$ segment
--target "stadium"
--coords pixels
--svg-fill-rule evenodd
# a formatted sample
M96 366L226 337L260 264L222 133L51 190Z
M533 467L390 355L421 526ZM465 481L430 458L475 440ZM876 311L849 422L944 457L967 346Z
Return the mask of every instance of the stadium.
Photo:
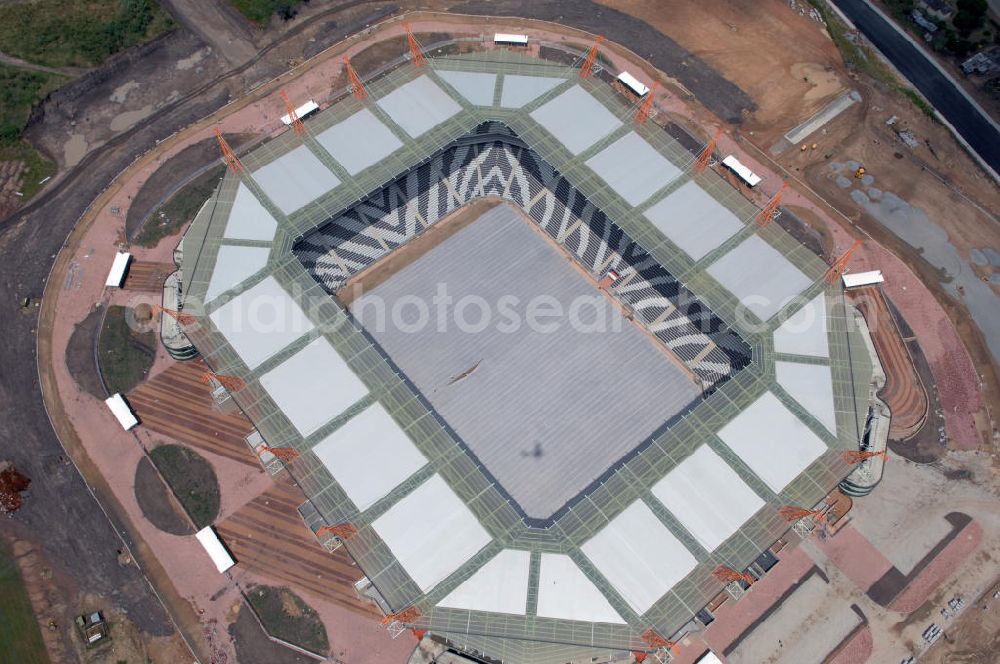
M745 570L790 528L779 508L817 505L852 469L841 453L863 446L871 401L873 367L862 321L846 303L840 281L823 279L830 268L775 223L757 224L761 211L715 168L696 169L697 156L657 123L634 121L640 101L606 75L580 76L580 69L508 48L411 62L386 73L305 120L245 155L230 155L230 170L183 240L183 313L197 321L183 330L215 373L240 381L232 396L260 433L257 451L274 471L288 472L308 498L299 511L323 544L345 547L366 577L357 586L378 602L396 629L415 628L493 660L542 663L654 653L669 658L669 642L722 588L717 569ZM539 299L564 310L590 301L581 323L543 332L528 326L421 324L417 302L431 302L443 284L455 302ZM599 304L607 306L609 326L586 325Z

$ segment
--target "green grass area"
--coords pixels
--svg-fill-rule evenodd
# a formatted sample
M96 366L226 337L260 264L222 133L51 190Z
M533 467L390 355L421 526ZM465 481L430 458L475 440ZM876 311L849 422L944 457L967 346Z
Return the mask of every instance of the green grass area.
M198 177L177 192L163 205L150 216L134 240L135 244L145 247L155 247L161 239L177 234L184 225L192 220L204 204L212 195L225 171L225 165L220 165Z
M20 136L29 118L32 108L53 90L66 82L68 78L56 75L0 65L0 161L23 161L26 168L22 171L21 200L26 202L43 187L40 181L55 174L56 167Z
M173 27L172 18L153 0L34 0L30 2L0 3L0 51L27 61L52 67L71 66L91 67L99 64L112 54L152 39Z
M329 643L325 627L316 612L287 587L258 586L249 590L247 594L249 600L268 633L272 636L286 641L318 654L325 655L329 650Z
M156 342L156 333L151 331L138 334L129 328L125 306L111 306L107 312L100 333L98 345L98 361L100 370L108 390L112 393L126 393L140 383L146 376L154 361Z
M50 662L42 637L41 632L20 573L9 547L4 541L0 539L0 651L3 661L16 662L20 664L41 664Z
M23 139L14 143L0 144L0 161L23 161L25 165L22 175L22 182L20 191L23 195L20 201L24 202L30 199L46 185L41 182L54 175L57 169L55 164L47 159L37 150Z
M299 0L230 0L231 4L252 22L260 26L267 25L272 15L277 14L287 21L295 15Z
M218 482L212 466L205 458L186 447L179 445L161 445L150 451L150 457L198 529L210 525L218 515L220 503L220 494Z

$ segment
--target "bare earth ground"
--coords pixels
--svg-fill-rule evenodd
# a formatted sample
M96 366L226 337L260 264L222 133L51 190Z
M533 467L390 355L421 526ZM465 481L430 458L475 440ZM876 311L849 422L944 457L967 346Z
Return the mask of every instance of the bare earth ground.
M48 262L22 251L25 246L37 248L40 256L54 254L62 240L62 236L76 221L83 209L131 159L146 149L153 149L158 140L208 114L232 95L241 94L246 86L284 69L289 60L300 57L317 33L303 30L298 47L273 48L274 59L261 62L259 67L240 70L234 78L205 82L214 72L225 68L212 53L198 54L204 46L200 41L189 42L187 53L173 52L174 44L158 45L164 52L149 52L143 59L151 68L141 74L141 81L164 81L164 86L148 92L129 84L135 81L135 70L124 68L106 72L108 82L92 86L96 92L88 97L83 89L76 90L76 98L53 102L54 106L42 114L51 125L47 128L39 121L37 135L55 137L54 154L66 167L88 147L101 146L82 159L79 167L68 172L63 179L63 185L42 196L18 217L14 225L5 225L0 247L9 267L19 279L0 283L7 296L5 306L13 308L18 295L38 296L47 274ZM656 55L654 59L678 84L658 103L697 128L718 122L684 91L684 87L704 95L706 104L714 104L729 119L738 119L754 107L767 116L769 122L757 124L752 114L744 118L743 137L756 142L758 131L764 135L757 158L766 162L768 158L764 154L776 136L782 134L822 105L823 93L830 93L835 85L820 57L825 49L818 43L803 49L808 59L794 49L774 48L774 44L812 43L811 30L821 35L818 27L787 12L784 4L776 0L766 3L741 3L736 33L728 28L713 35L707 31L704 38L712 43L728 43L730 47L740 46L745 53L768 52L787 57L769 68L755 68L752 63L728 61L722 49L702 52L700 59L684 55L685 40L693 40L690 35L712 24L712 16L728 16L730 4L717 0L709 0L692 7L686 3L672 3L665 9L657 3L658 13L639 3L624 3L620 5L650 21L661 13L664 17L662 27L676 42L657 40L641 20L623 21L620 13L606 12L597 15L591 3L574 3L570 6L532 4L534 8L525 9L526 3L496 3L485 10L501 12L513 7L527 13L552 12L552 18L565 13L563 24L585 26L594 23L614 40L613 31L621 33L618 40L627 43L643 56ZM927 126L925 132L918 112L891 98L882 99L877 92L866 91L871 97L833 124L827 136L837 127L844 131L843 141L847 153L836 158L864 160L885 190L911 195L927 207L933 219L944 225L953 225L955 219L962 219L980 246L1000 246L991 239L980 237L976 232L975 216L983 214L954 191L961 185L971 198L991 201L990 184L974 178L976 171L969 161L936 126ZM77 475L71 471L54 472L43 466L41 461L54 455L61 448L48 429L34 382L34 366L25 366L23 358L30 357L35 323L33 318L8 317L13 323L9 343L1 351L0 359L13 370L5 373L0 392L5 404L24 400L24 405L11 410L12 415L0 431L9 439L15 434L32 454L21 453L16 460L19 466L28 468L37 486L32 495L33 500L16 523L21 534L30 537L32 523L65 524L64 503L76 493L78 505L92 507L74 516L74 555L56 538L55 559L67 569L69 560L79 563L79 548L113 540L103 516L94 507ZM914 157L894 158L895 149L883 152L868 148L869 137L862 132L850 134L859 124L851 114L876 105L883 109L866 120L866 130L881 131L882 118L894 105L906 108L907 121L931 138L942 175L956 179L957 185L937 184L928 177L920 177L922 165ZM907 321L914 318L914 329L927 345L926 351L937 379L944 366L962 367L965 355L960 345L948 346L950 323L940 313L940 306L933 302L914 314L914 298L908 300L906 295L918 296L921 289L916 280L892 270L889 277L911 287L910 293L892 292L894 298L902 296ZM140 526L141 516L116 506L113 516L118 531L135 544L147 574L152 575L190 638L197 630L198 620L190 610L189 598L174 597L167 573L158 567L156 556L150 555L144 538L156 539ZM114 601L134 608L144 600L141 591L115 577L98 548L82 561L90 567L79 575L90 587L121 589ZM271 97L262 103L257 95L237 106L252 111L254 119L227 117L226 131L271 131L279 106L273 96L273 90L267 90ZM803 79L800 105L796 110L794 94L788 98L787 126L777 126L784 117L779 106L772 108L760 104L771 91L761 80L782 69L786 67L788 84ZM60 419L63 415L56 412L61 437L106 503L114 507L117 500L125 500L115 487L107 485L74 439L75 433ZM825 164L812 162L821 158L817 153L783 155L781 166L773 165L779 173L782 167L790 174L807 172L808 183L819 189L824 180L831 181ZM330 85L340 74L340 68L325 72L316 71L314 76L305 76L288 91L297 97L307 95L325 99L331 92ZM824 230L820 232L841 250L846 246L843 229L832 224L830 208L814 197L805 197L795 204L813 211ZM108 209L114 205L127 210L129 199L139 190L133 182L123 190L117 190L96 203L93 210L108 219ZM68 319L59 323L59 338L64 344L75 320L82 320L89 302L83 301L66 309L65 304L80 297L76 293L71 300L63 299L60 310ZM835 205L864 224L874 223L858 213L857 206L838 188L827 186L824 191ZM176 153L178 145L168 141L143 165L140 177L144 182L156 169L153 160ZM97 234L99 253L93 261L105 260L116 233L111 229ZM960 375L956 389L947 391L958 403L952 402L949 407L964 407L977 401L968 397ZM712 71L708 65L716 67L739 86L729 88L704 76ZM90 124L83 123L81 138L64 133L76 115L87 118ZM883 240L895 249L901 250L918 269L923 269L912 251L886 236ZM330 22L326 8L310 7L307 14L318 18L315 28ZM210 650L229 649L216 637L202 639L194 637ZM195 142L209 137L207 124L202 124L187 135ZM75 249L85 253L90 244L79 247L85 236L79 232L69 243L70 253ZM915 177L928 191L908 191L904 177ZM190 69L177 69L179 62L191 63L191 68L205 67L204 71L180 81ZM43 333L39 352L48 358L55 347ZM445 21L414 26L419 31L441 31ZM174 80L181 92L173 101L162 102ZM53 284L61 284L69 261L68 257L57 270ZM831 53L832 67L846 86L840 61ZM129 616L152 616L156 611L131 608ZM108 422L98 423L91 418L85 418L92 430L104 430ZM335 29L346 34L352 30L350 22L340 22ZM758 97L752 101L740 90L759 90ZM84 400L71 408L75 411L94 407ZM95 280L94 269L84 272L85 284ZM959 329L969 344L971 324ZM935 323L944 326L941 334L928 333ZM40 323L45 330L52 329L53 319L47 318ZM950 416L960 418L967 411L949 409ZM56 391L55 383L49 381L45 391L51 395ZM977 366L986 367L983 354L975 356ZM68 375L60 378L59 389L66 390ZM743 149L753 154L754 144L746 142ZM231 620L232 616L213 609L212 613ZM301 22L286 28L290 33L305 24ZM198 95L187 95L196 86L202 86ZM108 101L115 94L126 101ZM809 165L814 166L814 178L808 175ZM84 534L78 533L81 524L87 524ZM703 135L709 135L711 128L701 128ZM628 29L637 25L641 28L629 34ZM730 95L720 94L727 89L736 91ZM43 367L52 367L52 362L43 361ZM905 164L910 172L900 168L898 162ZM890 135L879 140L896 140ZM551 38L563 38L550 31ZM165 256L148 260L169 260ZM331 642L337 632L331 628ZM936 497L944 495L942 486ZM962 316L953 314L954 319L962 320ZM157 557L162 549L156 544ZM54 513L51 519L45 509ZM221 609L225 600L218 600ZM156 123L149 122L155 115ZM730 140L727 149L734 145Z

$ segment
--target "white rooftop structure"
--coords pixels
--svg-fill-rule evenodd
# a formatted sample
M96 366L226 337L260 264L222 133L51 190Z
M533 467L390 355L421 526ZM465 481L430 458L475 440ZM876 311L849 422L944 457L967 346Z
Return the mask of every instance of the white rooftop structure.
M244 183L239 182L236 193L223 235L227 239L243 240L272 241L277 227L277 222L271 214Z
M575 156L622 125L620 120L598 100L577 84L557 96L530 113L531 117L541 125Z
M528 45L528 36L523 34L495 33L494 38L494 43L503 44Z
M139 422L128 403L119 392L104 400L107 406L124 430L129 430L136 426Z
M273 277L269 276L257 284L231 299L210 314L211 321L248 367L253 369L298 338L312 330L314 326L304 313L296 301L292 299Z
M309 100L295 109L294 112L296 116L300 120L319 110L319 106L314 100ZM288 113L280 117L282 123L290 126L292 123L292 118Z
M561 554L541 553L537 605L536 614L541 617L604 623L624 624L626 623L598 589L569 556Z
M751 187L755 186L763 179L743 164L733 155L729 155L724 158L722 163L731 170L747 184Z
M402 141L366 107L342 121L319 133L316 137L317 142L339 163L352 175L356 174L378 162L402 147Z
M260 383L303 437L308 436L325 423L336 417L367 394L367 389L337 352L324 337L318 337L282 363L260 377Z
M423 75L397 88L377 101L378 106L388 114L394 122L404 129L411 137L416 138L459 112L462 108L431 79L427 75Z
M644 84L627 71L623 71L618 75L617 80L627 87L640 97L642 97L649 93L650 88Z
M635 206L647 199L654 193L667 185L681 174L681 170L633 131L625 135L586 161L587 165L599 175L620 195L631 205Z
M807 364L795 362L775 361L777 383L791 396L832 433L836 434L836 417L832 373L829 365Z
M691 179L651 206L643 213L663 234L696 262L744 228L744 224L726 207L702 189L695 181Z
M829 350L827 326L827 306L825 296L821 293L798 310L780 325L772 335L776 352L817 357L829 357Z
M713 551L733 534L766 503L759 497L722 458L707 445L702 445L650 489L653 494L681 523L708 552Z
M456 90L473 105L484 106L492 106L497 78L497 74L476 72L438 70L437 73L442 79Z
M268 164L253 171L252 176L264 192L284 214L291 214L339 185L340 181L310 150L306 145L301 145Z
M209 282L205 297L206 302L211 301L224 292L229 290L252 276L265 266L270 252L270 248L262 247L223 245L219 249L211 278Z
M583 552L637 613L643 614L697 565L696 559L641 500L637 500L611 521L593 537L580 547Z
M784 488L827 450L827 446L791 411L770 391L764 394L721 429L717 435L776 493L781 492Z
M379 403L375 403L353 417L316 445L312 450L359 510L366 510L426 464L427 460L398 425Z
M235 565L235 562L228 551L222 543L215 531L211 526L207 526L196 533L196 538L206 551L217 568L218 572L223 573Z
M520 108L557 86L564 83L566 79L555 77L533 76L508 74L503 77L500 105L505 108Z
M885 281L883 273L879 270L856 273L842 274L843 283L845 288L855 288L879 284Z
M435 474L373 522L372 527L390 549L410 577L426 593L491 542L491 537L464 503L439 475Z
M445 597L437 604L443 607L519 615L525 615L527 602L531 552L523 550L504 549Z
M117 251L106 280L105 287L120 288L125 277L126 272L132 257L130 253Z
M697 660L694 664L723 664L722 660L713 652L709 650Z
M768 320L793 298L811 285L813 281L798 269L775 248L757 235L752 235L707 268L707 272L735 296L741 304L762 320Z

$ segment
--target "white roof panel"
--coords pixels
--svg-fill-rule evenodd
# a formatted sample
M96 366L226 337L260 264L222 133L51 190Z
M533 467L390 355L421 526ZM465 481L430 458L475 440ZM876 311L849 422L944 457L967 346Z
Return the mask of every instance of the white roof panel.
M264 192L284 214L290 214L335 188L340 184L339 180L305 145L301 145L270 163L252 172L252 176Z
M768 320L793 298L811 285L812 281L789 261L775 248L757 235L752 235L708 267L707 272L734 295L742 305L763 321Z
M220 573L222 573L234 566L235 562L212 527L207 526L196 533L196 538L208 554Z
M530 552L517 550L505 549L500 552L438 603L441 607L521 615L525 615L529 580Z
M643 614L697 565L696 559L641 500L637 500L580 547L583 552L638 614Z
M219 247L215 264L209 282L204 301L208 302L247 279L265 267L270 252L270 248L224 245Z
M131 253L118 251L115 256L104 286L109 287L120 288L124 279L128 267L131 260Z
M368 109L364 109L316 135L316 139L325 150L352 175L356 174L381 160L397 150L403 145L399 138Z
M727 463L706 445L702 445L694 453L684 460L651 488L652 493L670 511L707 551L712 552L739 529L751 517L766 504L740 477Z
M836 419L831 367L825 365L805 364L795 362L775 361L777 383L787 392L808 412L815 417L832 433L836 434Z
M119 392L104 400L106 404L119 423L126 431L136 426L139 422L135 416L131 408Z
M618 75L617 79L640 97L645 96L651 89L627 71L623 71Z
M416 584L425 592L429 591L491 542L491 537L468 508L439 475L435 474L397 503L371 524L373 528Z
M426 464L426 459L399 426L379 403L375 403L353 417L316 445L312 450L359 510L363 511L388 494L397 486Z
M437 74L447 83L454 88L473 105L484 106L492 106L496 82L496 74L488 73L457 71L436 70Z
M259 201L248 187L243 182L239 183L223 236L228 239L272 241L278 224L271 214Z
M367 389L337 352L324 337L318 337L276 367L260 377L259 382L303 437L310 435L326 422L338 416L367 394Z
M319 105L314 100L309 100L295 109L295 115L300 120L308 116L319 109ZM292 121L291 117L288 113L280 117L282 123L286 125L291 125Z
M856 273L843 274L842 278L845 288L853 288L879 284L885 281L883 273L879 270Z
M775 331L773 337L776 352L819 357L829 357L827 322L827 308L825 296L821 293L783 322Z
M209 318L249 368L254 368L296 339L312 330L314 326L301 309L273 277L268 276L259 283L228 301L210 314Z
M509 43L525 45L528 43L528 36L523 34L499 33L495 33L494 40L495 43Z
M743 224L731 211L702 189L694 180L684 184L646 210L644 214L663 234L695 260L699 260L744 228Z
M682 171L633 131L622 137L586 161L587 165L599 175L620 195L632 206L637 205L678 177Z
M520 108L564 82L564 78L506 74L503 78L500 106L506 108Z
M536 614L541 617L601 623L625 624L625 622L593 583L568 555L544 553L541 556Z
M621 121L599 101L577 84L544 104L530 113L531 117L548 131L575 156L621 126Z
M461 106L426 75L423 75L397 88L377 101L378 105L401 127L414 139L461 111Z
M723 164L733 171L751 187L755 186L763 179L743 164L733 155L729 155L723 159Z
M827 446L771 392L766 392L719 431L718 436L776 493L781 492L784 488L827 450Z

